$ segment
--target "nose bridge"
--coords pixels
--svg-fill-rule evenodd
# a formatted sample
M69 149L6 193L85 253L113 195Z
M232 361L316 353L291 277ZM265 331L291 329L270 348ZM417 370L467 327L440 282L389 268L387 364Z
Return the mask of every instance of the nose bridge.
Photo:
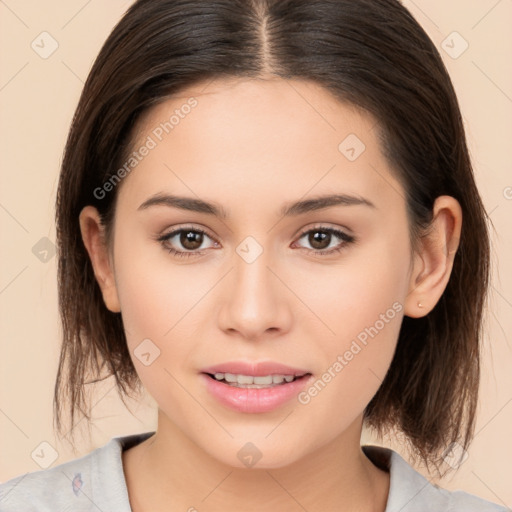
M271 251L266 249L254 238L249 236L236 247L236 252L233 256L233 270L231 277L227 281L229 289L222 309L221 320L223 329L234 329L249 337L257 337L267 330L274 328L283 328L287 318L286 295L284 288L280 290L281 285L271 269L273 267Z
M261 308L266 304L270 306L270 303L273 299L274 287L274 283L271 282L274 277L268 268L271 264L270 251L252 237L247 237L236 249L236 255L234 258L233 297L246 309L256 308L253 312L254 316L259 311L260 315L263 312Z

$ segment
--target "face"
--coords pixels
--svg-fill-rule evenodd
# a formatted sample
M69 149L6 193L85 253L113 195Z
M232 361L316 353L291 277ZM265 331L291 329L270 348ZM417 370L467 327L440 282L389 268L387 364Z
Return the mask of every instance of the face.
M258 467L278 467L290 463L338 439L358 420L380 385L391 362L403 314L403 305L410 288L411 250L403 188L393 174L379 148L375 120L336 99L316 84L299 81L220 80L188 89L150 111L140 123L133 149L139 154L119 186L111 255L116 295L122 315L131 356L142 383L158 404L160 416L217 460L243 468L236 454L249 441L264 455ZM252 363L279 363L290 368L252 367L263 375L306 375L292 382L265 389L236 388L204 374L219 364L235 362L249 363L249 367L234 368L233 374L250 374ZM186 209L168 200L171 195L210 203L215 208ZM319 203L309 201L332 195L345 196L344 200Z

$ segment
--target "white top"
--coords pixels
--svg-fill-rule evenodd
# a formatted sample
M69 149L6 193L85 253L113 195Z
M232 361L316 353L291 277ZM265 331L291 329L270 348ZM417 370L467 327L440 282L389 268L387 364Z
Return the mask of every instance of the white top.
M86 455L48 469L27 473L0 484L0 512L59 512L63 511L82 512L131 512L121 456L122 451L143 441L155 433L153 431L140 434L112 438L109 442ZM390 472L390 489L385 512L510 512L510 510L462 491L447 491L433 485L413 468L396 452L390 449L366 444L362 450L375 464Z

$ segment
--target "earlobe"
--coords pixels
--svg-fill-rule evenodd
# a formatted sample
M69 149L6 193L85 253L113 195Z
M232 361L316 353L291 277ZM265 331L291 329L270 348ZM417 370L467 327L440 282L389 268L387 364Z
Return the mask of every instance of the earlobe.
M100 287L106 307L111 311L116 313L121 311L116 285L113 268L113 264L110 260L108 249L105 238L104 230L98 210L91 206L85 206L81 212L79 218L80 227L82 238L90 259L96 279Z
M419 247L414 257L414 261L409 283L409 288L405 303L405 315L414 318L422 317L428 314L435 306L441 297L448 283L452 271L455 255L459 245L462 222L462 211L459 203L455 198L448 196L440 196L435 201L433 211L433 220L428 230L419 241Z

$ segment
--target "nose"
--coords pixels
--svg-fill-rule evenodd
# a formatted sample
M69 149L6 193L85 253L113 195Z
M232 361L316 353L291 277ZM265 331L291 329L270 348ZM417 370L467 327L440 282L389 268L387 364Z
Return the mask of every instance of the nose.
M233 268L229 274L224 280L222 299L218 320L219 326L223 331L232 336L237 334L241 337L253 341L261 340L269 336L275 337L281 335L289 330L292 322L291 302L294 296L286 286L286 276L280 275L279 266L272 262L268 253L264 250L254 261L248 260L236 253L233 258Z

